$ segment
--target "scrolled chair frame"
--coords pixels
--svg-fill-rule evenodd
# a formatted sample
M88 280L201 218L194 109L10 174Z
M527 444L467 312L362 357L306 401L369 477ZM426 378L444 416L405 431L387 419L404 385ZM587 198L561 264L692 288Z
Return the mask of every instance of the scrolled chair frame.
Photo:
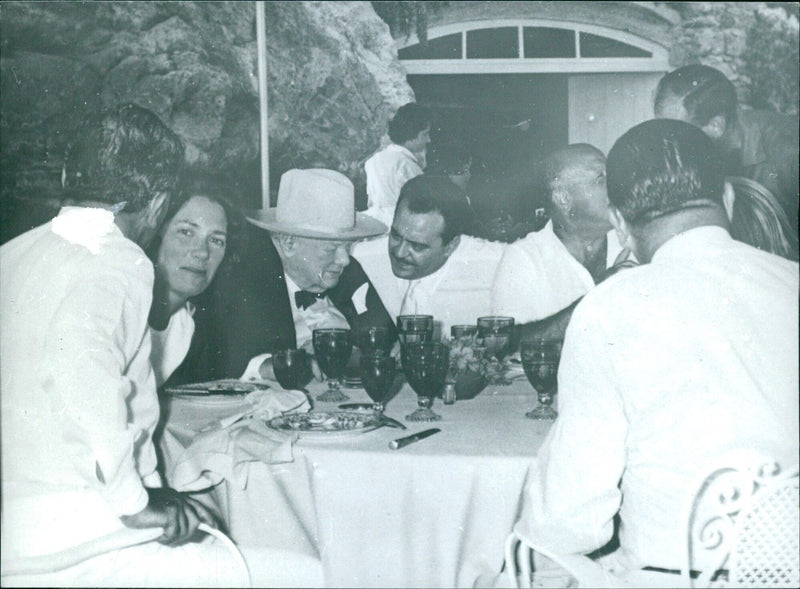
M726 460L701 470L702 475L694 484L684 504L681 530L675 542L683 546L684 560L678 575L666 572L639 571L645 575L618 575L585 556L577 554L558 554L529 542L513 532L506 538L505 563L508 583L513 587L547 586L548 579L531 584L531 554L536 551L562 567L561 577L572 576L573 582L561 586L600 587L634 587L643 586L666 587L800 587L800 492L798 488L798 467L783 468L774 460L750 457L745 460Z
M687 545L686 558L681 571L684 585L688 587L728 586L733 587L800 587L800 495L798 489L798 467L783 469L776 461L760 461L748 466L725 466L715 469L703 479L685 517ZM727 571L727 581L717 580L720 571ZM690 573L693 570L702 570L695 580ZM701 568L697 565L704 558L706 565Z

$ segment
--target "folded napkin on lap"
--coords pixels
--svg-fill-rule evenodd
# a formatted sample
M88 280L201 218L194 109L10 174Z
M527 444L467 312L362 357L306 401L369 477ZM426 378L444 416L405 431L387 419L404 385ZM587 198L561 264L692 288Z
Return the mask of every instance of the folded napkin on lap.
M267 421L282 414L307 412L310 408L306 395L299 391L270 390L255 390L245 398L247 405L243 411L220 420L217 425L203 430L177 458L167 476L170 486L180 491L197 491L211 487L226 479L241 488L246 488L249 465L253 462L272 464L293 461L292 446L297 434L286 434L273 430L266 425Z

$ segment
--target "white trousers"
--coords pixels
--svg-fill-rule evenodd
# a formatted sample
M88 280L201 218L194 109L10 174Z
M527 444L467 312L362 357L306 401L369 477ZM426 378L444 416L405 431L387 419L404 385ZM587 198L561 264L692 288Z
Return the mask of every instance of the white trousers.
M207 536L202 542L170 547L153 542L100 555L70 568L48 574L2 576L2 586L40 587L248 587L248 578L230 550L217 540ZM260 547L254 548L240 547L250 572L253 587L320 587L324 585L321 562L303 554Z

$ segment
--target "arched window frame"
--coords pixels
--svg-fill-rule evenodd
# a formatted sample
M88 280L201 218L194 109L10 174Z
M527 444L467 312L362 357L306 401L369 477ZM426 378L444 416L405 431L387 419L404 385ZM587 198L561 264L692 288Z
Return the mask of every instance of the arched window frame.
M670 69L667 49L653 42L626 32L600 26L545 19L493 19L456 23L432 27L427 31L430 40L461 32L461 59L424 59L418 60L400 59L409 74L419 74L530 73L643 72L664 72ZM550 27L575 31L576 58L524 58L523 27ZM500 27L517 27L518 39L518 56L514 58L497 58L487 59L467 58L467 31ZM580 32L597 35L631 45L651 53L653 57L609 57L591 58L579 57ZM411 36L399 48L411 47L419 42L416 36Z

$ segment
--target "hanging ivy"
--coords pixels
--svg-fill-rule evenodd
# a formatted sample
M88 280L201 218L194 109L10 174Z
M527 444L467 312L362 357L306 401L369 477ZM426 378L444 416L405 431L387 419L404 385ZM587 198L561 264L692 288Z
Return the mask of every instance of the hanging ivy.
M747 50L744 55L744 73L749 77L750 103L756 108L764 108L789 113L797 113L800 82L800 58L798 54L798 17L777 9L761 9L755 15L755 22L747 33Z

